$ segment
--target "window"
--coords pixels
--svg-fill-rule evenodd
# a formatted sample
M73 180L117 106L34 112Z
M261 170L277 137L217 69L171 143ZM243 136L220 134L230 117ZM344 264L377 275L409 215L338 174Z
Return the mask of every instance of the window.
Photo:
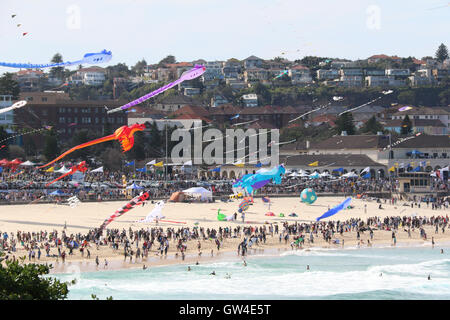
M74 108L74 113L78 113L78 109L76 108Z
M43 102L47 102L47 97L42 97L41 100Z
M65 123L65 118L63 117L59 117L59 123Z
M95 117L95 123L98 124L99 122L99 118L97 117Z

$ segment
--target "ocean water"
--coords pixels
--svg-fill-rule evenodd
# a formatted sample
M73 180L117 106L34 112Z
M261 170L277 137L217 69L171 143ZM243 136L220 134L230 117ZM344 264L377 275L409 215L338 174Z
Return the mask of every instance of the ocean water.
M187 272L187 265L179 265L152 267L146 270L134 269L112 271L88 272L77 275L77 284L70 286L69 299L91 299L91 293L102 299L111 296L116 300L127 299L204 299L208 300L251 299L354 299L450 299L450 247L435 247L401 247L369 248L326 249L314 248L310 250L286 251L269 255L255 255L246 258L248 266L244 267L241 259L231 257L217 262L191 266L191 271ZM53 274L61 280L67 281L74 278L74 274ZM209 275L214 270L217 276ZM308 272L306 265L311 266ZM439 252L444 248L444 253ZM231 277L226 277L227 272Z

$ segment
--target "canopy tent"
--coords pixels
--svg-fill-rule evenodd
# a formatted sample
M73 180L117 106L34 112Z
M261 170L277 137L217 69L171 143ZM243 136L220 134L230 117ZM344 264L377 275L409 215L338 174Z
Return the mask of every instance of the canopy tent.
M174 202L182 202L185 198L185 196L183 192L174 192L171 196L169 200L169 201Z
M58 170L53 172L61 173L64 174L69 172L71 170L69 169L68 169L64 166L62 167Z
M11 166L12 167L20 165L23 162L21 161L20 160L16 158L17 159L11 160L13 161L8 162L7 166Z
M103 173L104 171L103 170L103 166L100 167L89 172L94 173Z
M300 175L300 177L309 177L308 173L304 172L301 172Z
M294 173L289 174L289 177L299 177L300 175L300 174L296 172L292 172Z
M212 192L202 187L195 187L184 190L183 189L183 193L194 197L199 198L203 201L206 201L212 199Z
M331 175L330 176L329 172L325 171L319 175L322 177L330 177Z
M360 176L358 175L353 172L349 172L343 175L342 176L342 177L347 178L357 178Z
M0 166L4 166L8 165L9 161L5 158L5 159L0 160Z
M310 175L309 176L310 179L316 179L321 177L319 173L315 171L315 172Z
M36 164L32 162L27 160L27 161L24 162L19 165L21 166L32 166L36 165Z
M143 189L144 187L139 186L134 183L132 184L131 185L126 187L126 189L134 189L132 190L139 189Z
M54 191L48 195L57 196L61 196L66 194L64 192L60 190L55 190L57 191Z

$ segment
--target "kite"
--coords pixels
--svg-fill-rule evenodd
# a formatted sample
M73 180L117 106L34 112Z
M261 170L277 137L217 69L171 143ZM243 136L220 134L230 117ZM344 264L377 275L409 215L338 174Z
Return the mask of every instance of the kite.
M333 99L335 101L340 101L344 99L343 97L338 96L334 96Z
M138 223L145 223L149 222L150 223L155 221L156 219L157 221L165 218L166 217L162 214L162 210L165 204L164 201L159 201L151 212L143 219L136 221Z
M128 108L133 107L159 94L187 80L191 80L196 78L202 75L206 70L205 66L199 65L195 65L195 67L183 73L180 78L175 81L164 86L152 92L126 104L117 108L113 109L107 111L108 114L128 109Z
M248 175L244 175L241 180L236 182L232 187L240 187L246 190L250 195L255 190L261 188L272 181L272 183L277 184L281 184L281 177L285 174L286 170L282 164L278 166L273 168L269 170L267 170L254 174Z
M6 108L0 109L0 114L5 113L11 111L15 109L18 109L24 107L27 103L27 101L23 100L22 100L15 103L11 106Z
M83 173L87 171L86 162L87 161L83 161L78 164L74 166L66 173L62 175L58 178L46 184L46 187L67 176L70 175L74 174L77 171L83 172Z
M254 120L253 120L245 122L240 123L232 124L232 126L236 126L241 125L252 123L257 121L260 119L256 119Z
M238 212L241 213L244 211L248 210L248 209L250 205L251 201L247 199L245 199L239 204L239 208Z
M125 125L117 129L113 134L84 143L74 147L65 152L55 159L48 163L44 165L39 167L40 168L46 167L65 157L67 155L77 150L100 143L113 140L119 140L120 143L124 152L129 151L133 147L134 143L134 133L138 131L142 131L146 128L145 124L135 124L129 127Z
M236 119L240 117L240 115L238 114L230 118L230 120Z
M23 36L27 35L28 33L29 32L25 32L24 34L23 32ZM2 64L3 63L0 63L0 67ZM32 68L34 67L29 67ZM16 68L18 68L17 66ZM20 68L22 68L21 66ZM12 66L11 65L11 67L12 67ZM24 66L24 68L25 68L25 67Z
M1 147L0 145L0 150L6 147L6 145L2 145Z
M280 78L285 75L288 74L288 70L285 70L282 72L274 78L272 79L274 80Z
M307 188L303 190L300 195L301 201L302 202L304 202L308 204L312 204L313 203L317 200L317 196L314 190L310 188Z
M16 14L14 14L13 13L12 18L16 17Z
M363 107L371 104L381 99L384 96L380 96L368 102L354 108L347 110L343 112L339 113L339 117L340 116L345 113L353 111ZM387 95L393 93L392 89L387 91L382 91L383 95Z
M106 226L117 218L134 208L136 205L140 205L142 204L149 199L150 195L149 192L144 192L137 196L121 208L119 209L112 215L103 222L98 231L102 231Z
M326 212L321 216L317 218L316 217L316 221L320 221L320 220L328 217L333 215L346 208L349 206L352 198L350 197L348 197L348 198L338 205L332 208Z
M16 63L12 63L0 62L0 66L6 67L17 68L36 69L56 67L77 65L84 64L88 64L105 63L111 60L112 56L111 51L104 50L97 53L86 53L82 59L77 61L71 62L70 61L58 63L48 64L34 64ZM22 34L25 36L28 32Z
M303 117L308 114L312 113L319 110L324 109L331 105L331 102L327 104L318 108L305 113L301 115L296 118L289 121L289 123L293 122Z
M0 142L1 143L7 140L17 137L29 134L35 133L39 133L40 131L47 130L51 130L52 127L50 126L46 126L43 128L37 129L24 133L12 136L2 140Z
M398 109L398 111L402 112L403 111L407 111L413 109L413 108L409 106L405 106Z
M284 142L280 142L276 143L275 141L271 141L268 145L268 146L279 145L288 144L298 141L295 139L292 140Z
M17 27L20 27L21 25L22 24L17 24Z

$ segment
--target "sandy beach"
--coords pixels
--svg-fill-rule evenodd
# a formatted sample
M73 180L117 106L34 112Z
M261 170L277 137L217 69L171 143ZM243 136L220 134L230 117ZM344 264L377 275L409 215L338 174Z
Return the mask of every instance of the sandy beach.
M260 226L269 223L280 225L284 222L312 222L327 210L343 201L345 197L320 197L313 205L301 203L299 197L273 198L270 210L276 216L265 216L269 209L260 198L255 198L254 204L246 211L245 223L243 224L239 212L237 221L217 221L217 209L228 216L237 211L241 199L226 203L222 202L208 203L167 203L163 210L167 220L185 223L175 223L161 222L157 225L165 229L169 227L177 229L184 226L191 227L197 226L205 228ZM66 224L66 235L78 233L86 234L89 230L97 227L116 210L123 206L125 202L92 202L79 204L75 209L65 205L43 204L0 206L0 232L15 232L19 230L29 232L44 230L50 232L56 230L60 233ZM147 260L133 259L130 264L128 257L125 262L122 248L116 251L106 246L100 246L98 250L94 244L90 244L91 258L82 257L79 250L74 250L74 255L68 255L64 264L61 259L46 257L44 251L39 262L50 262L54 267L51 272L72 272L74 267L82 271L108 270L126 268L142 268L143 264L150 266L178 263L193 264L197 262L204 263L213 259L237 256L237 248L241 238L224 239L222 248L218 251L213 240L201 241L202 256L198 255L197 240L188 241L185 261L175 256L176 250L175 242L171 241L167 257L161 257L156 254L156 247L152 248ZM326 220L343 221L352 218L361 218L393 216L410 216L414 214L428 217L448 214L446 210L433 210L422 202L421 208L405 206L403 200L394 205L382 202L383 209L379 209L379 204L375 201L353 199L351 205L355 208L344 210ZM429 238L425 241L420 237L419 230L414 230L409 238L407 232L400 227L397 234L397 245L416 245L431 244L431 236L435 239L436 246L450 241L450 231L444 234L440 228L438 235L431 226L424 226ZM137 207L120 217L109 225L110 229L136 229L158 226L154 223L140 224L135 221L145 217L153 208L154 204L148 203L143 207ZM268 236L266 244L255 245L248 251L249 255L274 250L278 251L291 250L290 242L280 241L278 235ZM391 245L392 240L390 231L374 230L373 245ZM345 232L342 236L336 232L334 238L346 241L344 246L357 246L356 232ZM313 244L306 244L304 248L313 247L341 247L341 245L331 245L323 240L321 234L317 234ZM22 246L18 245L14 257L28 256ZM360 237L365 242L361 245L365 247L370 234L364 231ZM100 266L95 265L95 256L99 256ZM294 211L299 217L288 217ZM105 258L108 262L108 267L104 267ZM136 244L132 244L132 248L136 250ZM52 248L51 253L55 253L56 249ZM286 217L279 217L282 212Z

